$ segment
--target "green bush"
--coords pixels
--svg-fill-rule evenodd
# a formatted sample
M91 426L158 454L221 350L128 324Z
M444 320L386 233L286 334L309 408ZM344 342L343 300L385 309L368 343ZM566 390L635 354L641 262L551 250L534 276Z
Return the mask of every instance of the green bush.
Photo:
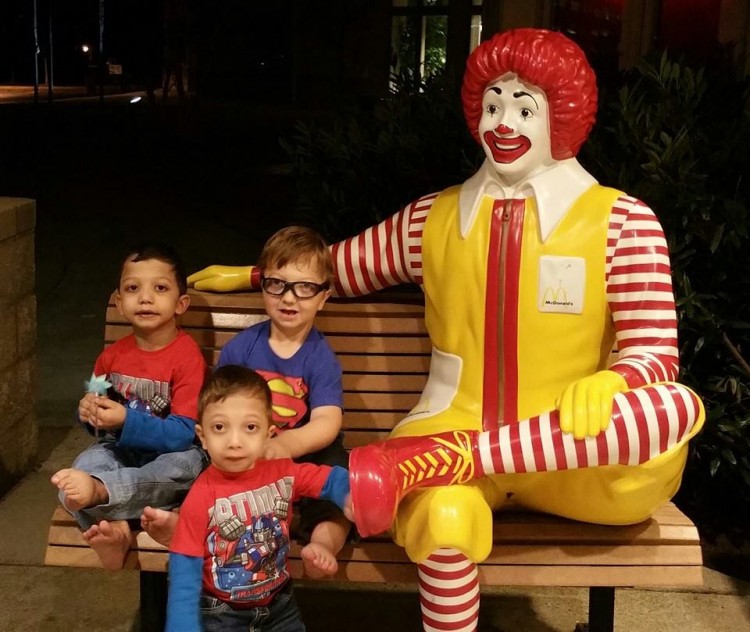
M707 421L703 431L691 444L691 453L677 502L697 521L706 535L719 531L740 539L750 538L750 367L746 358L750 344L750 245L748 238L748 188L750 133L747 85L728 77L714 76L663 57L653 62L645 61L623 78L620 89L601 93L598 122L579 159L604 184L618 187L648 204L660 218L668 238L678 307L682 381L697 390L707 406ZM390 215L414 198L462 181L477 169L483 156L466 130L459 102L459 87L440 77L420 86L401 78L399 90L375 106L372 112L349 110L324 123L298 125L294 136L283 145L292 159L299 196L298 220L320 229L331 242L350 236Z
M368 111L353 106L324 120L297 123L293 136L282 141L282 146L291 158L298 198L295 221L317 228L331 242L351 236L391 215L418 197L460 182L476 170L481 163L481 152L466 129L460 104L459 86L438 75L424 84L404 75L393 77L394 91Z

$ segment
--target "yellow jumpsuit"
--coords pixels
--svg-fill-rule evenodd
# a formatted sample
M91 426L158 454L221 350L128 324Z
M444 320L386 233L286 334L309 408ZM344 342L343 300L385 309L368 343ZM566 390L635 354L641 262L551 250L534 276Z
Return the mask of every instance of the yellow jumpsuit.
M443 191L433 203L424 228L422 244L426 326L435 349L454 358L460 368L448 407L438 412L429 412L430 403L423 403L392 432L392 437L415 436L455 429L485 430L554 409L564 389L574 381L605 369L616 336L606 297L605 262L608 224L613 203L622 193L596 184L578 198L545 242L541 242L535 199L496 202L485 196L466 236L460 234L458 206L459 185ZM493 475L462 485L420 489L408 494L399 506L393 536L414 562L421 562L438 548L456 548L477 563L487 558L492 546L492 511L510 503L578 520L606 524L632 524L643 520L678 490L687 454L687 440L701 428L702 417L688 436L670 450L639 466L618 465L554 472ZM582 314L544 313L538 309L538 261L544 255L584 258L585 262L585 289Z

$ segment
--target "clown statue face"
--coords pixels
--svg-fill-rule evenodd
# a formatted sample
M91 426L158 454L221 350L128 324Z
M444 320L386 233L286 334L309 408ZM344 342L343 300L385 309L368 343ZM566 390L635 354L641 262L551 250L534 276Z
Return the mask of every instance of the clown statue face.
M508 185L513 185L520 181L545 170L555 162L552 157L549 124L549 106L545 92L521 80L514 73L508 73L501 78L489 84L482 99L482 111L478 129L480 141L486 156L492 166Z
M462 89L463 106L468 128L487 156L486 171L493 173L496 181L505 187L515 187L560 162L574 159L594 123L597 106L596 78L582 51L571 41L560 34L536 29L518 29L498 36L475 49L468 59Z

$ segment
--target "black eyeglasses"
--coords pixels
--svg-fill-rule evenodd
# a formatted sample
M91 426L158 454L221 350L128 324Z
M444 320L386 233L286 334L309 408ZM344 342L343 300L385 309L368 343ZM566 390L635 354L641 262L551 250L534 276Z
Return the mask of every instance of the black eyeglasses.
M328 282L321 284L309 281L288 282L281 279L269 277L261 277L261 289L272 296L283 296L287 291L291 290L294 296L300 299L309 299L324 291L328 290L330 285Z

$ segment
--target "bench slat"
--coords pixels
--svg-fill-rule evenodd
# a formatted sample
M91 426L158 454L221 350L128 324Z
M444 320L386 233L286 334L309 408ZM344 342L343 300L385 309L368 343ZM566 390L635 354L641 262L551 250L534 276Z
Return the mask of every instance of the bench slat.
M418 402L420 397L420 393L376 393L344 392L344 411L357 410L370 411L374 412L379 411L400 411L402 417L414 407Z
M380 392L395 393L400 392L421 393L426 382L426 375L420 374L413 375L407 374L367 374L347 373L343 375L342 383L344 391L373 392Z
M315 324L322 333L333 332L340 334L380 335L387 334L404 336L425 335L424 327L410 315L399 315L366 319L354 318L346 314L330 314L324 309L316 319ZM181 315L178 322L187 331L194 329L212 330L217 329L240 331L268 319L266 313L215 313L201 312L189 309L185 314ZM116 308L109 308L106 315L106 321L109 326L115 327L125 324Z
M363 354L412 354L429 355L431 351L431 345L428 336L384 336L362 335L341 336L333 334L327 334L326 339L336 353ZM184 328L201 348L220 349L240 331L235 329L221 330L214 329ZM105 342L111 343L131 333L130 325L124 324L108 323L105 329Z
M702 584L702 568L700 564L675 566L655 565L646 567L637 565L612 566L602 565L597 566L581 562L575 566L531 565L501 565L482 563L479 567L480 583L486 585L528 586L686 586ZM410 562L392 562L350 561L344 558L342 553L339 563L339 572L331 579L351 581L387 583L417 582L417 566ZM100 568L98 557L91 548L49 546L45 559L45 565ZM166 572L167 556L165 552L134 551L129 554L125 564L125 569ZM297 581L304 580L301 560L291 556L288 560L290 571Z
M702 566L653 566L647 567L637 566L513 566L479 565L479 584L505 586L580 586L584 587L599 586L617 587L670 586L689 586L702 585L703 579Z
M484 564L511 565L576 566L585 558L584 565L635 566L662 566L666 565L681 566L701 565L702 561L701 551L692 545L649 544L651 545L614 545L598 546L583 544L578 544L567 546L551 545L546 542L542 549L538 544L524 546L516 545L504 545L495 548Z
M612 546L628 545L636 542L646 544L695 544L697 540L695 527L689 526L664 524L652 520L638 525L614 527L591 525L586 525L583 530L580 523L524 523L510 524L501 518L494 526L493 535L494 539L521 544L535 545L539 543L548 544L552 542L563 545L572 542L589 545L594 544Z
M684 567L656 566L648 567L647 571L638 566L626 567L586 566L570 567L548 566L497 566L481 564L478 569L480 588L493 586L578 586L582 587L601 586L613 587L654 586L694 586L703 584L702 566ZM413 564L354 562L339 562L339 572L333 576L333 580L350 582L400 584L416 584L418 580L417 566ZM295 581L303 581L301 560L289 559L289 565Z
M404 374L427 374L429 368L430 356L407 355L403 356L385 355L360 356L340 354L338 358L344 373L390 373L395 375ZM204 357L209 366L213 366L218 362L220 350L203 349Z
M698 530L693 526L669 524L679 512L673 505L667 505L648 520L640 524L617 527L584 524L541 514L521 512L500 512L495 516L494 535L495 549L485 564L529 564L544 565L573 564L585 559L585 564L612 565L692 565L701 563ZM385 535L379 538L366 540L359 547L345 547L341 558L357 561L409 562L402 548L393 546ZM53 516L48 539L50 545L66 548L88 548L75 521L62 507L58 507ZM145 533L137 532L133 538L133 549L164 552L162 547ZM291 551L297 555L299 547L294 543Z
M326 338L333 349L338 354L364 353L369 354L413 354L430 355L432 350L431 342L427 336L377 336L373 335L361 336L340 336L333 333L327 333Z
M426 374L429 370L430 356L406 355L383 355L361 356L341 354L338 357L344 372L365 373L372 373L413 374L422 373Z
M344 434L344 446L347 450L366 445L370 443L387 439L390 432L385 430L379 431L373 431L347 430Z
M326 302L325 309L331 312L344 314L355 313L359 315L406 314L415 314L423 318L424 308L424 295L418 290L413 292L400 292L386 291L359 298L333 298ZM254 310L263 311L263 300L261 292L214 293L198 291L190 288L191 302L190 311L208 311L212 312L225 311L233 312ZM110 297L109 305L114 306L114 292Z
M373 412L366 410L361 411L353 410L352 411L346 410L343 416L343 427L345 431L352 429L377 429L390 431L394 425L403 419L408 411L377 411Z
M625 545L630 551L636 546L648 548L668 545L666 549L679 549L686 546L695 546L699 541L695 526L663 524L670 519L664 517L673 512L661 510L654 517L638 525L611 527L599 525L583 525L577 522L554 519L540 514L516 513L499 513L494 526L494 541L505 544L504 555L510 555L509 551L514 550L526 559L532 559L542 542L546 547L554 544L566 550L566 543L574 542L578 545L588 546L591 552L596 546L603 551L610 551L613 547ZM58 507L53 516L48 539L52 545L88 547L74 520L62 507ZM138 532L134 537L133 547L143 550L159 550L163 548L144 532ZM361 550L366 557L378 549L369 541ZM371 559L392 560L381 553ZM398 559L406 560L405 554L400 554ZM393 550L389 541L385 546ZM541 560L545 563L553 563L548 560Z

